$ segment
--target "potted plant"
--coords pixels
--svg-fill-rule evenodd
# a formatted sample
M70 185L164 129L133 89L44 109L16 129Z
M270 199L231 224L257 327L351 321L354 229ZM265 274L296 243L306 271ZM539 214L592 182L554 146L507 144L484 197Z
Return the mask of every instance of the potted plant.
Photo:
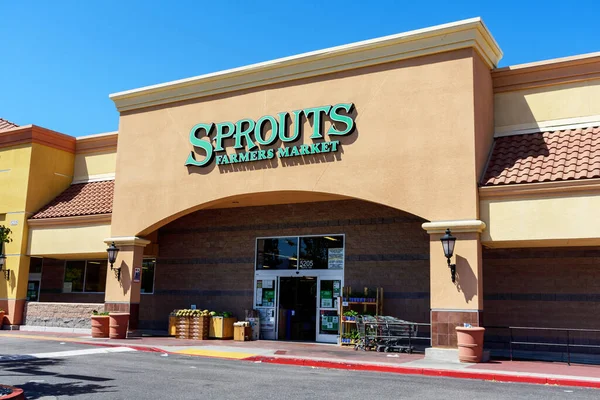
M99 312L94 310L91 316L91 330L93 338L109 338L109 312Z
M358 314L358 312L353 310L348 310L350 311L346 311L343 313L343 317L345 321L355 321Z
M459 352L459 360L462 362L477 363L481 362L483 351L484 333L486 328L480 327L473 327L469 324L464 324L464 326L458 326L455 328L457 333L457 341Z

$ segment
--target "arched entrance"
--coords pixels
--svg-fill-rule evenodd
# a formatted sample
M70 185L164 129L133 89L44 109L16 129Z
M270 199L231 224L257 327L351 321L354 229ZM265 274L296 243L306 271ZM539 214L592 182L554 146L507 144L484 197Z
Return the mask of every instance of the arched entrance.
M264 321L263 338L334 341L337 335L333 326L322 326L320 316L336 313L335 295L344 285L359 289L380 287L384 289L384 313L417 322L429 322L429 236L422 228L423 219L393 208L357 199L313 197L306 193L273 193L227 199L220 203L179 217L156 230L153 243L157 248L153 294L140 296L139 327L146 329L164 329L170 310L194 306L198 308L230 312L240 319L244 319L246 310L259 310ZM264 204L267 200L275 204Z

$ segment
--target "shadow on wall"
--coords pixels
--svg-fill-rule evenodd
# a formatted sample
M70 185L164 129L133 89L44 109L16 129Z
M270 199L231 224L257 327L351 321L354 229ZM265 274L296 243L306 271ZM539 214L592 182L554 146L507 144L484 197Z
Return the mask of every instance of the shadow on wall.
M500 178L506 178L506 182L497 183L515 183L510 180L517 178L517 172L521 169L520 165L528 165L534 162L537 157L547 157L550 152L541 132L533 134L505 136L495 138L488 157L488 163L481 179L481 184L485 185L496 181ZM510 103L505 104L501 101L496 101L496 120L499 120L500 110L505 109L505 113L510 114L510 126L520 126L526 129L539 127L538 122L526 99L525 92L519 93L511 93ZM504 94L496 94L496 98Z
M456 282L457 290L463 293L466 302L469 303L478 292L478 282L477 278L473 272L472 268L468 260L463 257L457 255L456 260Z

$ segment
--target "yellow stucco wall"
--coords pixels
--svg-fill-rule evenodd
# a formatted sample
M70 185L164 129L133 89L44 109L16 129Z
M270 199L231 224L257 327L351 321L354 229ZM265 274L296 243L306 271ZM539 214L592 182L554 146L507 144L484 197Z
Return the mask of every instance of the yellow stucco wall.
M25 205L27 193L27 187L29 180L30 164L32 149L31 143L30 145L22 145L6 148L0 148L0 183L1 187L6 188L0 202L0 213L25 211Z
M71 183L73 175L74 154L65 151L34 143L32 146L32 153L26 207L28 212L36 212L68 187Z
M596 116L600 115L600 79L534 88L516 91L496 93L494 97L495 109L495 131L504 131L514 129L527 129L541 122L574 118Z
M99 178L105 176L114 175L116 168L116 151L107 151L109 152L93 153L88 153L78 154L75 156L74 167L74 181L83 181L92 178Z
M520 247L535 246L543 246L545 241L550 241L545 245L565 245L578 246L589 245L596 241L596 245L600 243L600 222L597 217L600 206L600 194L561 194L532 197L520 197L505 199L482 199L481 204L481 219L486 223L487 228L482 235L483 244L493 247L504 247L516 246Z
M29 234L29 244L27 254L31 255L61 258L84 257L88 256L101 257L106 257L106 245L103 240L110 236L110 223L104 223L102 224L94 224L79 226L70 226L70 225L47 227L38 226L30 227Z

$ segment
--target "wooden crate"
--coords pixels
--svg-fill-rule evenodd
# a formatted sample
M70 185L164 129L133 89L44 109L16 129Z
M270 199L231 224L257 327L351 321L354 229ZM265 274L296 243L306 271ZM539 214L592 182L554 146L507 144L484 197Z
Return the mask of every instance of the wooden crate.
M168 334L171 336L176 336L177 332L177 317L175 316L169 316Z
M237 322L237 318L233 317L227 317L229 318L215 316L211 318L209 330L209 337L217 339L232 339L234 336L234 328L233 323Z
M252 328L250 327L238 326L234 326L234 335L233 337L235 341L247 341L251 340L252 336Z
M195 316L190 318L189 333L189 339L203 340L208 339L209 335L210 317L200 316Z

